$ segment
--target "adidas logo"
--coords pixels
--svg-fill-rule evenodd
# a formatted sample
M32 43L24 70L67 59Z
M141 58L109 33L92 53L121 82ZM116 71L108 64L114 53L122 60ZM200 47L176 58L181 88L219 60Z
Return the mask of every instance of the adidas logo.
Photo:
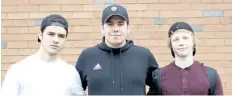
M95 68L94 66L93 70L98 70L102 69L99 63L98 62L96 66L95 64Z

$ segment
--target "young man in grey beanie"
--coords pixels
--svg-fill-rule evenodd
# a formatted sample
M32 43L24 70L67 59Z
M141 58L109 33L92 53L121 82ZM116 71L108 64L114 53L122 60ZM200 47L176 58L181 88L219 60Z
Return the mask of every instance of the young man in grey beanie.
M38 51L32 55L27 57L20 61L15 64L13 64L7 72L2 88L0 92L0 96L75 96L84 95L84 92L81 83L80 79L79 74L75 69L75 67L69 64L62 59L58 58L58 54L62 49L66 40L68 33L68 24L67 20L63 17L59 15L54 14L50 15L43 19L41 26L41 30L38 35L38 42L40 42L40 47Z
M130 31L129 18L126 9L120 5L114 4L107 7L103 10L101 25L101 31L103 35L103 38L101 43L93 47L88 48L83 51L79 57L77 61L76 68L80 74L83 87L85 91L88 85L88 94L91 95L146 95L146 84L152 88L152 71L158 68L158 64L149 49L140 46L134 45L133 41L126 39Z

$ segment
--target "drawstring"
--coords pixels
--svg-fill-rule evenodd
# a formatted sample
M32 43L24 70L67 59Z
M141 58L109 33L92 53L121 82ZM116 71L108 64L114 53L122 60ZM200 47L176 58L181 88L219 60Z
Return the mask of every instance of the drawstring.
M112 77L112 83L116 83L114 81L114 67L112 66L114 66L112 62L113 58L113 53L111 48L111 55L110 59L111 69L112 73L111 71L112 75L113 79Z
M121 55L121 48L120 50L120 65L119 63L120 67L120 75L121 81L120 79L121 83L120 81L121 86L120 84L121 90L123 90L123 72L121 64L122 64L122 62L121 58L122 60Z

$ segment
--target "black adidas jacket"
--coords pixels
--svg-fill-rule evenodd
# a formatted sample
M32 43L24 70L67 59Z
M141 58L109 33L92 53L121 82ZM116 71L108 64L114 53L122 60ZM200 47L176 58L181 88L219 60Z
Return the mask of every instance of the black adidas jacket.
M76 68L80 75L80 76L82 83L83 89L86 90L87 85L88 87L88 94L91 95L145 95L146 93L146 87L145 85L152 87L152 71L159 67L155 59L152 54L147 48L141 47L134 45L133 41L127 41L126 45L121 48L114 49L109 47L105 44L104 40L103 38L103 42L94 47L91 47L84 50L79 57L77 61Z

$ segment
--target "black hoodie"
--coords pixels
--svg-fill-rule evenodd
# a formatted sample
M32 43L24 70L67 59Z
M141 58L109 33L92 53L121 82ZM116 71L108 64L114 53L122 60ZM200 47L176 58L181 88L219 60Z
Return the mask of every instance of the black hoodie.
M94 47L91 47L84 50L80 55L77 61L76 68L80 75L80 76L82 83L83 89L86 90L87 85L88 87L88 95L145 95L146 93L146 85L150 86L151 88L152 80L152 71L159 67L154 57L150 51L146 48L134 45L133 41L131 41L127 40L126 44L121 48L111 48L106 45L103 37L103 42Z

